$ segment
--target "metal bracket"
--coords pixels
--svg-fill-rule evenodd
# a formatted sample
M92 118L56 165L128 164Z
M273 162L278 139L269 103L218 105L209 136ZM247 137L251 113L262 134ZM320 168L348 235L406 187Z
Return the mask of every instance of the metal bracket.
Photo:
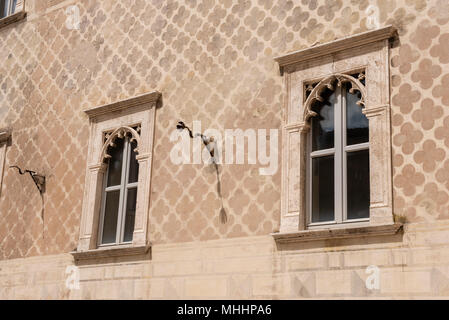
M18 169L19 174L22 175L26 174L27 173L30 175L39 191L41 195L45 192L45 189L46 177L38 174L35 172L27 169L23 171L22 170L20 167L16 166L10 166L10 168L14 168Z

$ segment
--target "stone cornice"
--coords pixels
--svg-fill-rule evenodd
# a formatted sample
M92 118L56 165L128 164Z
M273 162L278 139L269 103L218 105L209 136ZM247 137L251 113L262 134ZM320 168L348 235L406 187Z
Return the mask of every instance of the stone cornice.
M285 67L295 64L335 53L344 50L391 38L397 35L397 31L392 25L371 31L369 31L339 39L333 41L308 48L277 57L274 59L279 65L282 74Z
M124 100L88 109L84 111L90 118L95 118L99 116L123 110L137 106L150 103L151 107L157 103L161 97L161 93L157 91L152 92L148 93Z

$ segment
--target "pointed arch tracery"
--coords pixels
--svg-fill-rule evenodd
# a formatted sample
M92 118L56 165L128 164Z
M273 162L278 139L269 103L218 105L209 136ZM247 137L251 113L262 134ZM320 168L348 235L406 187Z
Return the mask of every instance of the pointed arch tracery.
M351 86L349 90L349 93L353 94L357 91L359 91L361 95L361 99L357 103L360 107L364 108L366 99L366 89L364 85L361 81L365 80L364 79L364 73L359 73L357 78L347 74L338 73L327 77L320 81L315 85L309 85L306 89L306 93L310 92L307 96L307 98L304 104L304 110L303 119L305 123L312 117L318 114L311 109L315 101L324 102L324 98L321 96L325 89L328 89L334 92L335 86L339 87L345 83L349 83Z
M137 146L134 150L137 154L139 153L140 141L140 125L134 127L124 126L120 127L109 133L106 133L104 139L104 143L101 150L100 157L100 163L112 157L107 153L109 147L115 147L115 140L118 138L123 138L130 133L130 142L136 142Z

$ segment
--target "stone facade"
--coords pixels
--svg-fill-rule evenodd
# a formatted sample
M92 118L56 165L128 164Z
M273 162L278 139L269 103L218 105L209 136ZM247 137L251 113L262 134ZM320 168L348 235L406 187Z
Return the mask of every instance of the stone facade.
M187 0L183 1L141 0L25 0L26 19L0 27L0 133L10 133L7 144L0 142L0 153L5 149L4 169L0 179L0 298L230 298L449 297L449 0L335 0ZM301 242L276 243L271 234L280 231L282 176L281 168L272 176L259 176L259 165L225 165L221 167L221 191L228 220L223 225L218 217L221 204L216 192L215 173L205 165L175 165L169 161L170 135L179 119L189 124L198 119L203 128L282 129L287 119L286 82L274 57L392 24L400 35L389 50L393 216L405 225L398 234L319 239ZM66 268L76 263L71 253L78 246L87 163L90 124L85 110L127 99L154 91L161 92L163 104L156 112L147 236L152 246L148 253L131 257L108 257L79 260L81 290L69 290L66 286ZM42 197L31 179L10 168L13 164L46 175L46 189ZM367 290L365 269L371 264L380 268L380 285L378 290ZM79 10L79 29L72 22Z

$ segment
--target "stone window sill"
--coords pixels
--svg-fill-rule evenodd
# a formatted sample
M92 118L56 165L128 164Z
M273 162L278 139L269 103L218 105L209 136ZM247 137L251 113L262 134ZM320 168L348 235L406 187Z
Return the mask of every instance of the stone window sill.
M397 234L402 228L402 224L398 223L394 224L371 226L340 228L329 229L311 230L307 230L295 232L283 233L273 233L271 234L277 243L283 244L286 243L296 243L301 242L325 240L342 239L362 237L373 236L384 236Z
M25 19L25 18L27 14L25 11L20 11L8 16L1 19L0 20L0 29L18 21Z
M147 254L151 247L150 245L142 246L134 246L131 245L127 246L120 246L102 247L97 249L85 251L79 251L81 252L76 251L70 252L73 256L76 261L93 259L118 257L131 256L143 255Z

